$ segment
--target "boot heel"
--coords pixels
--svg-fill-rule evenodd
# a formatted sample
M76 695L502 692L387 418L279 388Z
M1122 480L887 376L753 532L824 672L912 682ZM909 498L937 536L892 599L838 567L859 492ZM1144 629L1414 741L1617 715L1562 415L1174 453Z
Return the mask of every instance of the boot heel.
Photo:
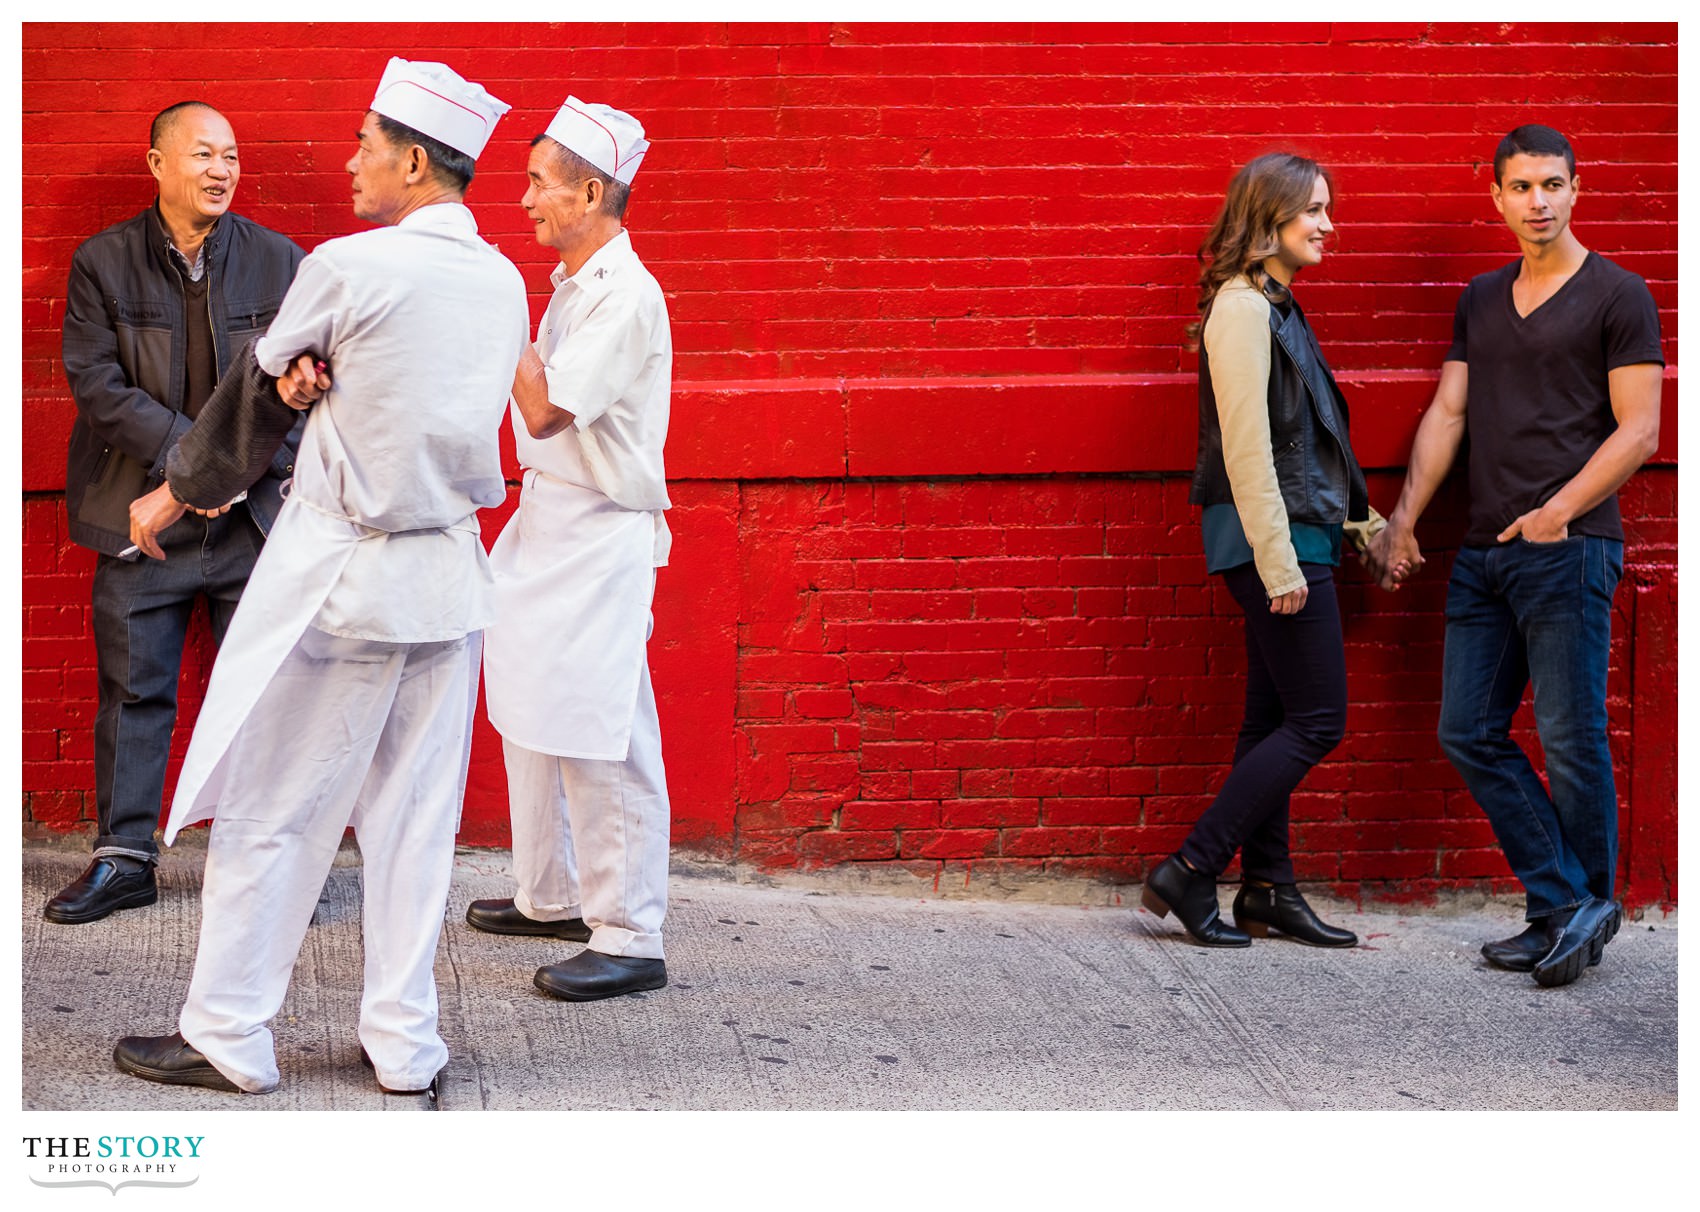
M1246 918L1235 915L1234 919L1236 927L1255 938L1267 938L1269 934L1269 925L1261 920Z
M1170 912L1169 906L1147 885L1142 889L1141 902L1144 908L1161 918L1166 918Z

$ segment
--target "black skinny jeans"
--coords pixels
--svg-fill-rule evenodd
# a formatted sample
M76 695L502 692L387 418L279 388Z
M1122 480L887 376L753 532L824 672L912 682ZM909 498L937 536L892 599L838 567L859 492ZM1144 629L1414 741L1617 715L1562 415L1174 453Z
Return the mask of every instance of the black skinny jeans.
M1330 565L1301 564L1310 591L1304 608L1295 615L1271 614L1261 580L1252 563L1229 569L1220 575L1246 615L1247 678L1245 714L1235 751L1233 767L1212 805L1204 812L1180 850L1180 855L1202 873L1219 876L1240 849L1245 877L1271 883L1295 882L1289 843L1289 796L1307 773L1340 742L1344 732L1347 699L1342 629Z

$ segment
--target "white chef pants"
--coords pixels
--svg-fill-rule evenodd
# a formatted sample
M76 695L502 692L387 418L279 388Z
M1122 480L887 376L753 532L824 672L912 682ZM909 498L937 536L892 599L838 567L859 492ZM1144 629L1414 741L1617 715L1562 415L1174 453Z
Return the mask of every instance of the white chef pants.
M661 930L667 903L670 814L655 701L646 660L641 674L628 754L624 761L581 759L536 752L503 739L511 811L517 909L531 919L549 921L580 917L593 929L588 948L605 954L663 959Z
M229 789L217 807L206 864L199 950L179 1029L225 1076L250 1093L270 1090L280 1080L268 1023L282 1004L295 961L345 826L354 824L364 864L364 982L358 1034L384 1087L423 1089L447 1061L447 1049L437 1032L438 1006L433 967L450 881L469 734L468 702L473 664L466 638L435 643L397 644L335 637L310 628L288 655L231 744Z

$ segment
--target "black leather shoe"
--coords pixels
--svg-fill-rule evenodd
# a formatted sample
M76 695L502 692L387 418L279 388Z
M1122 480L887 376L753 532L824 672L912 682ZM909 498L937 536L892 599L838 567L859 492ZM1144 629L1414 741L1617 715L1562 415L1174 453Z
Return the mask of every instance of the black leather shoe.
M1619 931L1623 918L1621 906L1612 901L1613 911L1591 942L1588 966L1598 966L1601 962L1606 944L1610 942Z
M1224 923L1220 917L1215 878L1198 872L1185 865L1177 855L1172 855L1151 872L1142 890L1141 904L1159 917L1166 917L1172 910L1189 935L1201 945L1213 947L1247 947L1252 941L1247 934Z
M1351 947L1357 944L1357 936L1352 932L1327 925L1320 920L1293 883L1260 886L1248 883L1242 885L1233 902L1232 911L1235 925L1254 937L1267 937L1271 928L1302 943L1319 947Z
M240 1088L228 1079L178 1033L160 1037L124 1037L116 1044L113 1055L117 1068L129 1074L160 1083L199 1086L217 1090L241 1093Z
M407 1090L393 1089L383 1085L381 1081L377 1081L375 1074L375 1067L366 1049L362 1046L360 1050L360 1061L363 1066L374 1071L374 1079L381 1092L387 1095L428 1096L434 1106L440 1102L440 1086L441 1070L434 1075L427 1087L421 1089Z
M614 997L629 993L662 988L667 984L665 962L661 959L615 956L586 950L568 960L540 968L534 976L534 986L550 996L572 1001L588 1001Z
M1596 965L1603 955L1604 947L1616 933L1621 923L1621 910L1615 902L1589 897L1579 907L1560 931L1553 947L1533 968L1534 979L1544 987L1554 987L1574 982L1586 967Z
M551 937L576 942L589 942L592 931L580 917L554 921L541 921L527 917L517 909L512 899L488 899L474 901L469 904L466 914L468 924L479 930L498 934Z
M1513 937L1487 943L1482 946L1481 953L1490 963L1498 967L1517 972L1532 972L1538 962L1556 946L1559 934L1571 915L1567 911L1553 914L1531 921L1523 932Z
M157 887L152 863L144 863L139 871L125 872L110 856L95 857L76 880L49 900L43 910L43 918L58 924L78 924L99 920L118 910L154 904L157 899Z

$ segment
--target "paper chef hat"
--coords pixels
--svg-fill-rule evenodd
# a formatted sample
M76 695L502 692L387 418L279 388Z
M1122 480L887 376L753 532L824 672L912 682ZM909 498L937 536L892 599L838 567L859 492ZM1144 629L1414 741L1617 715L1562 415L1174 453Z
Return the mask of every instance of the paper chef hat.
M444 64L433 62L412 62L393 56L389 61L369 108L476 159L484 148L499 118L512 107L489 94L482 86L465 80Z
M600 103L585 103L570 95L545 130L546 134L619 182L630 185L649 146L641 124L628 114Z

